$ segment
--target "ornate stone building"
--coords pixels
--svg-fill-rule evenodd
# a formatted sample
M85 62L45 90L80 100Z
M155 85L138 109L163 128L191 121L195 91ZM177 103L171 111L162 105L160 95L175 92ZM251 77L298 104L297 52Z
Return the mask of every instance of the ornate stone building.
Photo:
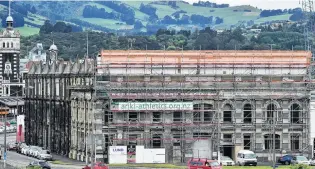
M107 146L116 145L126 145L130 151L135 145L143 145L149 148L166 148L166 161L170 163L175 162L183 162L192 157L211 158L219 151L223 155L229 156L235 159L237 152L242 149L248 149L256 152L260 160L271 160L272 154L273 130L275 130L275 147L277 157L284 153L311 155L310 132L310 85L309 70L311 66L311 53L302 51L150 51L102 51L97 58L97 68L91 60L78 61L74 63L56 61L51 64L33 64L25 84L36 87L26 95L26 114L27 142L47 147L52 151L67 155L72 158L84 161L95 152L97 160L108 161ZM94 79L94 69L97 72Z
M71 120L71 117L76 115L70 113L73 108L71 100L78 100L72 96L72 91L85 85L86 89L81 91L89 91L89 99L79 99L79 105L85 106L86 102L91 100L92 74L92 70L93 62L89 60L83 62L79 61L75 62L55 60L51 59L46 65L41 62L33 62L25 79L26 87L33 87L26 92L25 105L25 131L26 143L33 145L38 145L61 155L70 156L70 150L72 146L71 142L80 141L82 140L74 138L77 134L71 130L79 128L86 130L85 127L89 123L87 117L83 117L83 122L81 123ZM50 56L54 54L57 48L54 44L50 47ZM82 111L83 108L79 107L75 107L78 111ZM56 59L57 55L52 56Z
M16 30L13 27L13 19L10 13L6 20L7 25L6 29L0 31L0 87L0 96L9 96L13 95L14 96L18 95L21 96L22 94L22 86L23 86L20 82L20 66L19 68L20 60L20 33Z

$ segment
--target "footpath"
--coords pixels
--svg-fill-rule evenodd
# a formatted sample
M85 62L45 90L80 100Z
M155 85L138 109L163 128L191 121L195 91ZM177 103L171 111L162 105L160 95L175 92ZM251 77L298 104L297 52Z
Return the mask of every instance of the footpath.
M6 167L4 168L4 163L2 162L0 162L0 169L11 169L15 169L17 168L10 166L12 165L6 164Z

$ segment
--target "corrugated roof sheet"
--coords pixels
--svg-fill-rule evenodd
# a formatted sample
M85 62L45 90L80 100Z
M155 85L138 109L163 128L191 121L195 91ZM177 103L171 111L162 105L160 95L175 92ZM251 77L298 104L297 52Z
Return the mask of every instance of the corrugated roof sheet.
M19 97L0 97L0 103L1 103L7 106L15 106L17 105L22 106L24 105L24 101L23 98Z

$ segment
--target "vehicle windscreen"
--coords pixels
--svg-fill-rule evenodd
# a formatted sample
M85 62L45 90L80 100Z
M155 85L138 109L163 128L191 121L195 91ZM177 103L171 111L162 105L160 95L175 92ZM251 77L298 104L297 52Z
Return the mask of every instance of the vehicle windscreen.
M222 160L229 161L231 160L231 158L226 156L224 156L223 155Z
M43 150L42 153L43 154L49 154L51 153L47 150Z
M302 156L297 156L296 159L297 157L297 161L308 161L306 157Z
M210 162L210 166L214 167L219 166L221 165L217 162Z
M244 154L244 158L247 159L252 159L256 158L256 155L254 154Z

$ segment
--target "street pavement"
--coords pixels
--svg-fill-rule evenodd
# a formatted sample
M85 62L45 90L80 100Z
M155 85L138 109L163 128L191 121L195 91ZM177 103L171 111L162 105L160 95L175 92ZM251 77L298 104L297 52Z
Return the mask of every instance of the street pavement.
M37 159L20 154L17 153L13 151L8 151L7 154L7 158L6 163L14 167L20 167L18 168L25 167L30 164L30 162L38 160L39 159ZM52 164L50 163L53 169L81 169L83 168L81 164L80 165L76 164L72 165L68 165ZM16 140L16 136L15 133L7 133L7 142L12 142ZM0 145L3 145L4 141L4 134L1 133L0 136ZM4 159L0 160L0 169L4 168L3 167L3 160ZM6 167L6 169L10 169L12 168Z

